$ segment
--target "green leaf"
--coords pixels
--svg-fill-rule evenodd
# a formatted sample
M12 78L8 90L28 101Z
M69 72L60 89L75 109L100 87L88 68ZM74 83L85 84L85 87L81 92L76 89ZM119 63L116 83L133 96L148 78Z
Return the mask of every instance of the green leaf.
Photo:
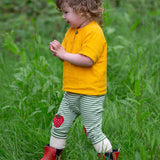
M146 148L142 145L141 144L140 153L141 160L146 160L147 159L146 156L147 155L145 149Z
M141 154L137 151L136 150L135 159L136 160L141 160L140 155Z
M9 33L6 37L4 45L5 48L10 50L12 52L17 55L20 55L20 50L16 43L14 42L14 38L12 34L12 32L10 36Z
M141 95L141 91L140 82L141 81L137 80L135 82L135 94L136 96L140 96Z
M38 113L43 112L39 110L36 111L31 114L30 113L30 117L32 117Z
M132 85L134 82L134 78L132 70L130 73L130 79Z
M38 91L42 88L41 87L40 83L38 84L37 84L33 87L32 92L34 96L37 92Z
M52 111L55 107L55 105L51 105L50 107L49 105L48 112L48 113L52 112Z
M42 92L46 92L49 88L50 84L50 80L47 80L45 84L43 86Z
M136 29L138 25L141 21L140 17L139 19L136 20L136 21L132 26L130 30L132 32Z

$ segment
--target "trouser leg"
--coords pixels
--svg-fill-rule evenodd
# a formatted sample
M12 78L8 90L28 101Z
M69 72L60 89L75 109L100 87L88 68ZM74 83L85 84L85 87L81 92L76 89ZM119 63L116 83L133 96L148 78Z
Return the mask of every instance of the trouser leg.
M100 142L106 138L106 137L102 131L102 119L103 105L105 97L104 95L102 96L87 96L83 95L80 101L80 108L83 124L86 130L87 135L88 139L90 139L91 140L93 145L94 145Z
M67 139L67 137L69 130L77 116L79 115L77 104L77 103L79 96L76 94L70 94L66 92L65 93L61 103L58 111L53 120L51 132L51 135L56 138L63 139Z

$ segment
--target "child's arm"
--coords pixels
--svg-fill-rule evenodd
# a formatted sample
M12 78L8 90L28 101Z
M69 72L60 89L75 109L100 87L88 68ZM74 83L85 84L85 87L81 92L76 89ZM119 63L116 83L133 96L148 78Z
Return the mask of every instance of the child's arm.
M92 59L89 58L89 57L79 54L77 54L67 53L67 55L65 50L58 41L54 40L54 41L50 43L50 49L53 53L53 55L58 57L59 59L67 61L73 64L78 66L89 67L93 65L93 63Z

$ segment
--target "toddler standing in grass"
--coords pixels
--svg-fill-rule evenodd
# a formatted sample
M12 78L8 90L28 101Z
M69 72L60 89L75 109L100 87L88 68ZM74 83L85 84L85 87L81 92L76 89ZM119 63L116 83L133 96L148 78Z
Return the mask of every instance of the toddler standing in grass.
M112 146L110 142L102 131L102 119L103 105L107 88L106 90L107 58L107 44L102 30L99 24L101 24L102 20L102 14L103 10L101 7L101 0L57 0L57 6L63 14L63 18L70 26L69 30L68 30L61 45L57 40L55 40L49 44L54 57L55 56L62 60L64 64L63 69L63 91L65 91L64 96L61 103L58 111L54 118L51 133L50 144L45 146L44 157L40 160L55 160L59 158L64 148L65 148L67 136L70 128L75 119L80 115L81 115L84 127L84 130L87 136L91 141L94 147L97 152L97 156L102 157L108 160L118 160L118 150L112 150Z

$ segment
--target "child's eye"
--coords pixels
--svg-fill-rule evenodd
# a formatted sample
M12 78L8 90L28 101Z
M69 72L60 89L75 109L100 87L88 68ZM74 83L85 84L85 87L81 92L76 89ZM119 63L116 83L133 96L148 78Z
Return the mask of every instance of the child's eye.
M63 13L66 14L69 12L67 10L63 10Z

